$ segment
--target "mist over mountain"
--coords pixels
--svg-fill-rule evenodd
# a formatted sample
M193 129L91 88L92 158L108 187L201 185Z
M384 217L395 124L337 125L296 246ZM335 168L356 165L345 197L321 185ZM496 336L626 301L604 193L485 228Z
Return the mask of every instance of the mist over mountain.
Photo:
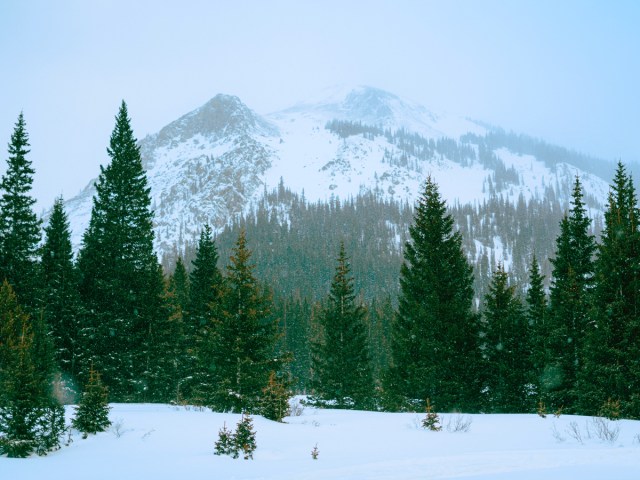
M580 176L590 214L597 219L605 206L612 166L607 162L461 117L433 112L422 106L377 88L363 86L327 91L315 98L268 115L259 115L237 97L221 94L139 142L155 209L156 249L169 271L179 254L188 262L203 224L210 224L218 235L223 260L239 226L263 229L248 235L272 246L259 255L264 275L278 275L291 279L291 285L305 285L305 280L292 272L292 263L279 259L292 244L302 242L297 261L318 256L313 267L317 277L331 276L334 237L353 237L355 272L371 278L373 257L381 260L386 271L363 283L370 297L394 284L413 206L428 175L435 179L465 238L467 253L478 277L486 277L499 261L518 279L525 282L527 263L534 250L541 259L552 254L557 224L567 206L576 175ZM94 190L92 183L66 204L72 226L74 244L77 249L89 221ZM306 230L323 223L326 237L318 230L313 240ZM321 290L323 283L307 286L312 291ZM340 226L330 226L342 214ZM325 219L324 204L332 213ZM262 231L268 227L271 237Z

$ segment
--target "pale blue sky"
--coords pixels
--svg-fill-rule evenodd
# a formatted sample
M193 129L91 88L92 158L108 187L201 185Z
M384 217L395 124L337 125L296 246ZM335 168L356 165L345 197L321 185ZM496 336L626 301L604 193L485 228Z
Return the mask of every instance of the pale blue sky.
M31 158L36 169L34 192L42 209L49 206L56 195L74 196L98 171L98 165L107 161L105 150L121 98L127 100L137 138L153 132L219 93L234 93L258 113L266 113L286 106L335 84L364 84L379 87L420 102L431 109L465 115L611 160L640 161L640 54L640 1L502 0L345 0L229 1L95 0L0 0L0 171L4 170L6 146L19 112L23 109L32 145Z

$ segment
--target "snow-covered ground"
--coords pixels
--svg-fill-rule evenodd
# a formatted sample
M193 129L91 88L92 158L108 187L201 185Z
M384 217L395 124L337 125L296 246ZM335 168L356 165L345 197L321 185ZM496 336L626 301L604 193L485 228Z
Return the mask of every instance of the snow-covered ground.
M74 431L71 444L47 456L24 459L0 458L0 480L151 479L275 479L279 480L330 479L522 479L635 480L640 478L640 422L626 420L600 423L590 417L568 416L542 418L536 415L475 415L441 414L442 432L425 431L419 424L424 414L361 412L304 408L301 415L286 418L286 423L277 423L255 416L254 427L257 432L257 448L252 461L212 455L218 431L224 424L234 430L240 415L213 413L207 410L161 405L114 404L110 414L113 424L110 430L84 440ZM612 442L598 437L599 427L619 435ZM319 451L318 460L312 460L311 452L316 444ZM455 432L455 425L469 430Z

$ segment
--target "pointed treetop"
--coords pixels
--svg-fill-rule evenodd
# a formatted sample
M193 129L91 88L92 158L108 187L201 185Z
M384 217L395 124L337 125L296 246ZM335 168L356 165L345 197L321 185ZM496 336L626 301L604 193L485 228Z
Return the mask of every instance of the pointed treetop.
M125 101L123 100L118 113L115 118L116 123L110 139L110 144L107 150L110 157L115 160L117 158L130 159L131 155L139 157L140 155L139 148L131 126L131 120L128 115L128 110Z
M240 282L240 286L246 281L255 282L252 272L255 266L249 263L251 252L247 247L246 232L244 228L242 228L237 239L236 244L233 248L231 258L230 256L231 264L227 266L227 270L230 276L236 276L239 280L244 280Z
M20 112L18 119L15 125L14 131L11 136L11 140L9 144L9 151L10 155L14 155L19 154L23 156L31 151L24 148L30 146L28 142L29 138L26 129L26 124L24 120L23 112Z
M25 157L29 152L29 138L24 119L23 113L21 112L15 125L8 148L9 157L7 161L8 166L7 171L3 174L0 189L5 191L3 196L10 195L23 195L30 190L33 180L32 176L35 172L30 161ZM34 200L28 205L30 206L36 201Z
M36 303L35 292L35 266L37 254L37 247L40 240L40 221L32 208L37 201L29 195L32 188L34 171L31 163L27 156L29 144L23 114L19 114L8 148L7 168L0 179L0 278L6 278L11 282L17 293L26 304Z

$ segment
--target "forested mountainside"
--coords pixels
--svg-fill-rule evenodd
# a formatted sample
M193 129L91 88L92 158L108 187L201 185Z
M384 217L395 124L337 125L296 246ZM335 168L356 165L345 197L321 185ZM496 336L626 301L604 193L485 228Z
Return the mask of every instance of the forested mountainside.
M310 204L354 201L360 195L372 194L384 201L413 206L428 174L437 181L450 207L494 203L500 198L515 206L520 200L555 201L567 206L573 178L579 174L587 194L586 202L594 215L603 210L613 166L605 162L519 134L509 133L462 118L436 114L390 93L368 87L359 87L332 97L263 116L252 111L236 97L220 94L202 106L140 141L141 154L151 190L156 250L161 255L183 250L196 241L205 222L218 233L239 218L259 209L265 195L283 186ZM72 226L73 242L77 249L88 223L94 191L93 182L78 196L65 202Z
M58 447L63 429L62 402L77 399L79 383L96 392L106 407L106 391L115 402L187 402L224 411L250 411L281 421L292 391L309 392L312 403L341 408L415 410L431 397L446 409L503 412L561 410L612 417L640 415L640 373L635 366L638 298L638 211L636 189L627 168L619 161L604 209L601 179L561 162L550 170L542 161L501 148L488 152L485 142L437 141L365 127L362 123L328 122L324 130L353 146L372 141L386 145L379 163L418 181L428 164L458 192L480 187L483 195L470 201L444 199L434 175L427 172L413 207L406 183L399 194L374 171L375 188L361 188L351 197L332 182L328 199L310 199L288 187L282 176L277 186L246 202L245 208L216 230L203 218L196 243L174 242L171 253L161 249L165 269L159 262L152 193L126 105L122 102L107 151L112 160L97 178L89 222L78 255L73 255L70 223L61 198L57 199L45 229L30 207L36 202L28 196L34 172L27 157L29 144L23 115L19 116L9 147L8 168L0 183L0 279L0 332L6 340L0 344L0 453L21 457ZM335 182L360 172L351 162L365 158L351 154L325 164ZM19 424L24 412L47 424L43 431ZM244 173L256 182L260 175L244 161ZM387 153L400 144L412 156ZM572 181L568 202L563 199L569 177Z
M361 296L368 301L386 295L396 296L398 289L398 274L402 260L402 252L414 214L413 205L387 200L372 193L363 194L344 202L334 198L329 202L309 203L301 196L281 186L264 197L254 210L237 218L216 236L221 259L226 259L241 228L246 230L249 244L253 251L258 277L273 289L276 296L291 295L316 300L326 294L334 268L333 255L342 240L351 256L354 276ZM542 260L541 269L546 278L550 278L551 266L547 259L553 256L561 218L568 208L552 195L541 200L535 198L526 203L523 198L514 205L500 197L475 205L454 205L449 207L457 228L462 234L464 251L473 266L478 299L484 295L492 273L498 263L504 264L514 282L525 287L533 254ZM195 257L197 243L188 243L182 251L175 250L162 256L166 271L172 271L178 254L188 266ZM593 227L595 235L601 230L601 220L597 217Z
M367 320L372 360L378 374L389 361L389 330L399 294L399 276L416 201L427 177L437 183L462 239L462 250L473 271L474 309L481 311L494 274L502 267L521 296L527 289L533 255L540 263L543 285L549 288L560 221L568 211L573 184L578 177L583 187L585 208L593 221L589 229L599 235L613 165L533 138L465 119L437 114L389 93L367 87L358 88L262 117L233 96L220 95L139 142L142 163L147 175L154 218L154 245L167 275L172 273L179 258L192 275L202 232L210 225L218 252L217 265L222 271L230 261L237 238L244 232L257 278L275 300L273 316L285 333L283 347L295 354L290 369L300 389L309 386L310 341L317 336L315 321L328 292L335 269L335 255L342 242L350 259L356 296L368 306ZM67 203L74 245L78 247L90 215L93 185Z

